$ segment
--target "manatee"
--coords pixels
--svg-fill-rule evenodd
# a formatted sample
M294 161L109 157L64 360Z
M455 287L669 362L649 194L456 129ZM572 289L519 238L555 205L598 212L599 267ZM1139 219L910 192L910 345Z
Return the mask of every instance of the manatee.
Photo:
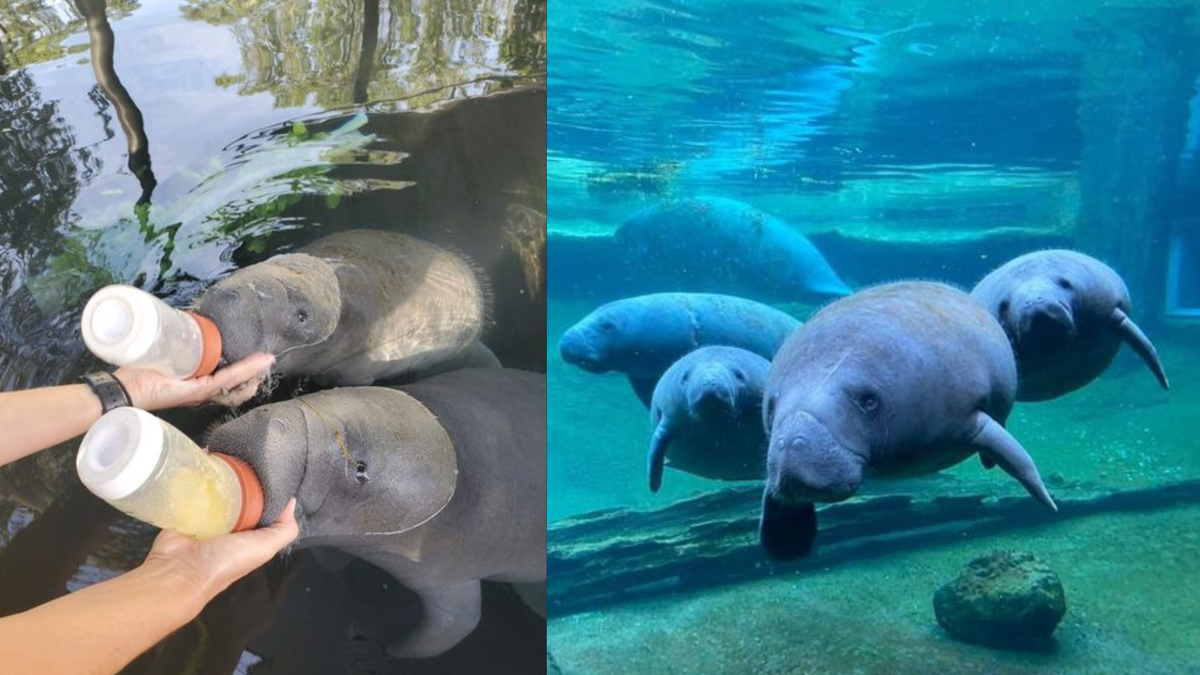
M651 423L654 429L648 455L649 488L656 493L661 485L664 462L671 467L708 478L723 480L761 479L765 471L766 439L762 424L762 400L770 362L756 354L733 347L714 346L698 348L676 361L659 380L654 390L651 408Z
M593 373L619 372L627 376L640 399L649 408L655 385L664 372L679 358L701 346L720 345L737 347L770 359L800 323L783 312L754 301L727 295L692 293L660 293L627 298L603 305L566 331L560 340L560 354L566 362Z
M1017 369L1008 340L998 323L969 294L940 283L908 282L876 286L835 302L820 311L787 341L771 365L764 400L764 423L769 435L767 473L759 535L768 555L779 560L800 557L811 551L816 532L815 502L838 502L853 496L867 476L902 478L936 472L977 453L999 465L1047 507L1056 509L1029 454L1003 426L1013 406L1017 387Z
M354 387L329 390L259 407L216 428L208 439L208 449L242 458L255 468L265 491L264 524L275 519L289 498L296 495L301 530L296 547L329 546L363 559L383 569L420 597L424 613L415 630L388 648L395 656L432 657L454 646L473 630L480 616L480 580L530 584L546 582L546 400L544 375L509 369L487 368L453 371L409 385L394 387Z
M620 226L614 235L618 244L639 274L662 276L643 280L647 289L729 292L762 299L793 302L803 298L824 299L846 295L851 291L834 271L817 248L794 227L745 203L726 198L699 197L665 202L633 215Z
M1008 262L984 277L971 292L1003 326L1016 355L1019 378L1017 401L1039 401L1057 398L1084 386L1100 375L1111 364L1123 341L1141 357L1165 390L1170 386L1155 347L1130 317L1131 301L1126 285L1117 273L1102 262L1084 254L1067 250L1046 250L1023 255Z
M461 356L477 363L478 345L488 311L488 294L478 272L468 260L454 252L404 234L371 230L353 230L329 235L295 251L240 269L209 287L198 300L195 311L212 319L221 330L224 358L232 362L259 350L276 355L276 374L310 376L317 382L340 385L362 385L445 366Z

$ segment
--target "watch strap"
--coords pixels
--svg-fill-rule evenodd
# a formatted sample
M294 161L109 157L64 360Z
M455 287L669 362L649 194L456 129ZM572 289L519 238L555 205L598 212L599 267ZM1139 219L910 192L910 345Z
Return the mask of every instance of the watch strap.
M101 371L82 375L80 380L89 385L101 402L103 415L116 408L132 406L131 399L123 384L109 373Z

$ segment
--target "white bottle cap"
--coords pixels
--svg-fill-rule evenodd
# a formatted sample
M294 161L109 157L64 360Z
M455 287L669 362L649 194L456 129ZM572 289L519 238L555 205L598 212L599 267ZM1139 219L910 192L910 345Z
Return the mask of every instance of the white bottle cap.
M133 493L150 478L163 452L164 434L162 422L150 413L130 407L121 407L104 414L90 429L84 437L77 456L76 468L82 482L92 493L105 500L120 499Z
M162 302L150 294L130 286L110 285L99 290L91 298L85 307L81 323L83 338L90 351L102 360L118 366L133 363L150 351L159 331L159 314L155 303Z

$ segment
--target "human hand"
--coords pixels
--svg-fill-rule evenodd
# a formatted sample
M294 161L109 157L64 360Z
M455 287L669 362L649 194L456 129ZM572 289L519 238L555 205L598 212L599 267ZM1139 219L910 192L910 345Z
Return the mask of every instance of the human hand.
M177 532L164 530L157 537L142 567L162 569L182 579L186 587L200 597L205 604L235 581L263 565L297 537L298 529L294 514L296 502L294 497L288 503L277 520L268 527L224 535L205 540L199 540Z
M125 387L129 393L132 405L143 410L152 411L176 407L195 406L207 402L216 402L230 407L239 405L255 395L275 360L271 354L257 353L222 368L207 376L185 380L172 379L152 370L125 366L115 371L114 375Z

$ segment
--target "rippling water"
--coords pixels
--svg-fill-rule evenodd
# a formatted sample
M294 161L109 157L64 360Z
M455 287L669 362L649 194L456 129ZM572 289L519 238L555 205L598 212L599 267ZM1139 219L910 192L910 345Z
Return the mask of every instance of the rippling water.
M102 366L85 351L78 333L79 314L90 293L106 283L131 283L182 307L208 284L235 269L340 230L365 227L405 232L464 252L487 275L495 298L494 322L484 337L507 366L544 369L544 291L546 7L526 0L418 2L374 0L139 2L135 0L21 0L0 3L0 390L59 384ZM506 590L488 589L482 627L462 648L429 662L398 664L383 655L383 645L414 619L405 591L366 564L330 572L304 553L250 576L212 604L200 618L130 666L130 673L480 672L529 672L542 640L544 623ZM154 532L99 503L79 487L71 462L77 443L70 443L0 470L0 613L11 614L123 571L141 562ZM167 413L166 419L199 438L218 410Z

